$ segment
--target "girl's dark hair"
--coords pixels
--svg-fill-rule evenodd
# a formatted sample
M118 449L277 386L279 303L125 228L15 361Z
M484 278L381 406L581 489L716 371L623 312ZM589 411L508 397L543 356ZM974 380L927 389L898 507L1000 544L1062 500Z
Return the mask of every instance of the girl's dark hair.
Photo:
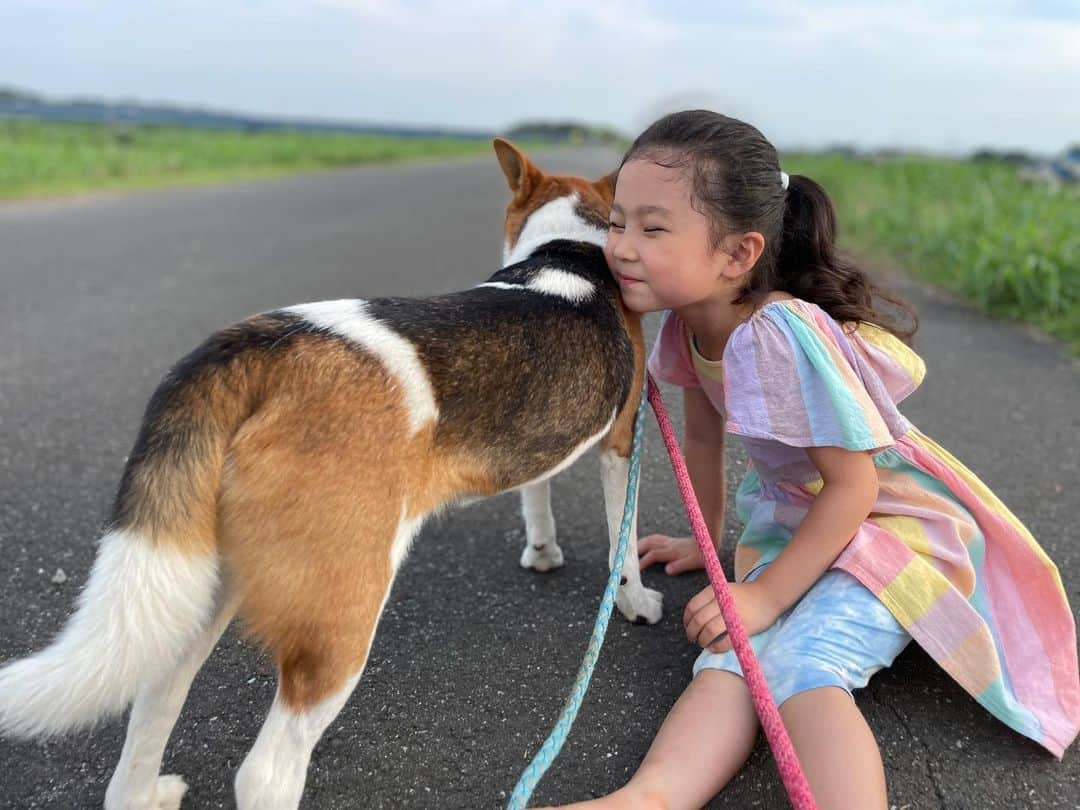
M910 305L874 284L865 272L839 253L836 246L836 214L832 203L823 187L805 175L790 175L788 189L782 188L778 155L772 144L753 125L707 110L690 110L670 114L653 123L635 140L623 158L619 168L631 159L646 159L664 167L690 169L692 204L711 220L711 248L718 248L724 235L735 232L757 231L765 237L765 249L748 276L749 280L733 303L760 306L770 291L778 289L819 305L836 320L874 322L908 344L918 327L918 317ZM873 307L875 296L905 312L912 324L906 328Z

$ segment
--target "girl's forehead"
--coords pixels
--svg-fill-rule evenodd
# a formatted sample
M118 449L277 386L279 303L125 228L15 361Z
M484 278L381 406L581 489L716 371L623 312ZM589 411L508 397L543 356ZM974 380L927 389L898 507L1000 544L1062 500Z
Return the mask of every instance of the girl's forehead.
M643 205L664 205L668 207L690 205L690 185L684 169L664 166L648 160L630 160L620 168L616 186L615 201L621 208L636 207Z

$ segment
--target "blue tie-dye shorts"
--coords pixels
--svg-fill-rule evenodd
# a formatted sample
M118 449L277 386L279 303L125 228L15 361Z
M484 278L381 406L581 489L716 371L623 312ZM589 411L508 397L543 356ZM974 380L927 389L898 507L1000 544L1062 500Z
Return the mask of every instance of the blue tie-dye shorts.
M796 604L767 629L749 638L778 706L797 693L824 686L838 686L850 695L853 689L865 687L872 675L891 664L911 638L886 607L853 576L837 568L826 572ZM742 671L733 650L718 654L704 649L693 666L694 677L703 669L726 670L742 676ZM754 570L745 578L750 582L769 566L765 563Z

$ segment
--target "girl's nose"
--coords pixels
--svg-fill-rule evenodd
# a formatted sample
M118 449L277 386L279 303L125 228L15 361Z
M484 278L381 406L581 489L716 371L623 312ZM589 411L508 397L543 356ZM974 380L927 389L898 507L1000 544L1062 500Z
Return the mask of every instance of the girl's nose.
M632 240L628 239L624 236L614 238L609 234L608 244L611 255L616 259L622 262L632 262L637 260L637 254L632 244Z

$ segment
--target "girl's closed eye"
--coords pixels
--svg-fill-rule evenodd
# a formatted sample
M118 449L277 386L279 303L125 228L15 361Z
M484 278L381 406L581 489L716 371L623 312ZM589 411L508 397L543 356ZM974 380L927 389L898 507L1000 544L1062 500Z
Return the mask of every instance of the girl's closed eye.
M646 233L665 232L668 229L655 226L651 226L641 229ZM609 221L609 229L621 230L625 228L625 225L611 221Z

